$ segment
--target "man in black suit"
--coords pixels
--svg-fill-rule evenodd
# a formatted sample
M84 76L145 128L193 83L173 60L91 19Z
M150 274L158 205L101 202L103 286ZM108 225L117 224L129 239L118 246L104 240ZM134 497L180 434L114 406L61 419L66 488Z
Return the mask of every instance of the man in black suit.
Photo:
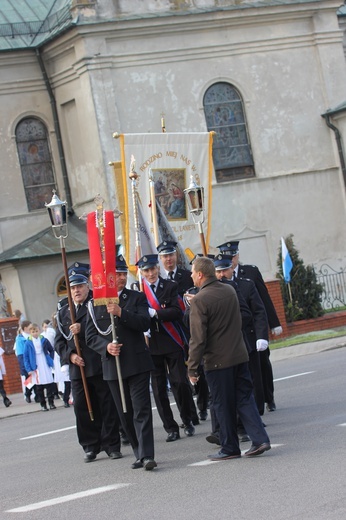
M152 419L152 411L150 395L150 372L154 367L149 351L146 345L144 334L150 327L150 317L146 298L143 293L126 288L128 268L122 255L116 256L116 281L119 299L119 303L110 303L106 306L94 306L92 300L88 304L89 312L86 329L86 335L88 346L102 356L103 377L107 381L118 411L122 425L128 437L137 460L132 465L133 470L142 467L146 470L151 470L157 466L154 457L154 443ZM114 356L119 356L127 413L123 412L117 368ZM114 315L118 343L113 343L110 313Z
M121 458L119 427L119 418L107 383L103 380L101 360L100 356L88 347L85 338L85 328L87 313L87 304L92 296L88 283L88 278L74 269L70 270L71 274L69 278L73 302L75 306L75 323L72 324L70 309L67 302L63 301L57 313L57 330L54 347L61 359L61 364L69 364L69 369L76 421L77 434L79 442L85 452L84 459L86 463L94 460L99 452L104 450L111 459ZM94 420L90 418L82 380L80 366L84 368ZM77 354L74 338L74 334L78 336L82 357Z
M264 305L266 311L269 327L274 335L278 335L282 333L282 328L268 291L262 276L257 266L245 264L239 264L239 241L231 241L217 246L222 254L230 255L233 259L232 261L234 268L234 279L241 278L247 278L253 281ZM267 404L267 410L271 412L276 410L276 405L274 399L274 393L273 372L270 360L270 348L260 352L260 358L265 401Z
M246 338L246 344L248 349L249 359L249 368L253 381L255 398L259 413L263 416L264 410L264 393L262 379L260 360L260 352L268 348L268 325L266 313L264 306L253 281L249 279L241 278L237 278L237 282L232 280L234 268L232 262L232 256L219 254L215 257L214 261L216 276L220 281L236 285L245 301L251 313L251 321L243 322L242 331Z
M187 436L194 436L195 430L191 418L190 398L191 391L187 377L185 362L184 342L181 337L179 325L181 324L182 312L178 302L178 286L174 281L166 280L159 276L158 255L153 254L142 257L136 264L140 269L143 280L143 288L149 304L149 312L151 317L149 347L153 362L155 367L151 374L152 389L159 415L163 423L164 428L168 434L166 442L177 441L180 437L178 424L174 419L167 393L166 382L168 377L174 395L179 396L180 414L184 424L184 431Z
M191 276L191 271L178 267L177 262L177 249L176 251L177 242L171 241L164 241L157 246L160 260L164 270L161 271L161 276L166 279L175 281L178 285L178 299L183 315L185 312L185 304L183 298L186 292L193 287L193 282ZM209 392L205 377L201 366L201 376L198 383L195 388L197 397L197 404L199 411L198 417L191 389L190 395L190 403L192 423L195 425L199 424L199 417L202 421L207 419L207 412ZM186 340L186 350L188 347L190 333L189 329L182 324L182 332ZM177 405L180 412L180 396L175 395Z

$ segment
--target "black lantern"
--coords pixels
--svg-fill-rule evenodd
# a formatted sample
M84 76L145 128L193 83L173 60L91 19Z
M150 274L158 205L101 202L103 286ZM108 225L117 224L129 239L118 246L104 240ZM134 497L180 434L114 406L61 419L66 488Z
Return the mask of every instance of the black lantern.
M192 175L190 178L190 186L184 190L186 200L188 205L189 211L192 216L194 223L198 225L203 255L206 256L207 254L206 247L202 225L204 221L204 187L197 185Z
M54 236L58 239L67 238L68 234L67 223L67 213L66 209L67 205L66 201L61 201L53 189L53 196L51 201L49 204L45 203L45 207L47 208L52 225Z

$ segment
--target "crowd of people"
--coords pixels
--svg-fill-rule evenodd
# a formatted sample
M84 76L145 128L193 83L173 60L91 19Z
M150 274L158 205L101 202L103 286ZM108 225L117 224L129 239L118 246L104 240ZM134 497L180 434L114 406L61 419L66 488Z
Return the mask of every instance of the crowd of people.
M157 248L157 253L143 256L137 263L142 284L129 289L127 285L128 267L122 254L116 257L116 281L118 300L104 305L95 304L90 286L90 270L87 264L75 263L68 270L71 298L61 300L52 320L44 320L41 328L27 320L22 320L15 347L22 377L24 398L30 404L33 394L42 411L55 410L54 399L61 384L64 404L68 408L72 398L78 440L84 452L84 462L92 462L102 450L112 459L122 458L121 444L131 444L135 459L131 467L152 470L156 468L152 414L151 391L166 435L166 442L179 441L181 429L186 437L194 437L196 425L210 417L212 430L205 440L219 446L219 451L208 456L212 461L241 457L240 442L252 442L245 453L247 457L260 455L272 447L261 417L266 409L273 413L276 409L268 333L270 328L275 335L283 331L261 274L256 266L239 264L239 242L227 242L219 246L219 255L197 256L192 260L192 271L178 267L177 242L163 241ZM180 418L174 417L168 392L168 386L174 396Z

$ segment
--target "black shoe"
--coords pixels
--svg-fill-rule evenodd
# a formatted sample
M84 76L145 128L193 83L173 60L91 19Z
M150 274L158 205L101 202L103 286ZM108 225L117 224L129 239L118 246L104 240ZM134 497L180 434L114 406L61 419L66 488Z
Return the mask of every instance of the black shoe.
M66 401L65 400L64 405L65 408L69 408L70 406L68 402Z
M12 403L8 397L5 397L4 399L4 403L5 407L9 407Z
M48 411L48 409L46 405L41 405L41 411L45 411L43 412Z
M195 433L195 429L192 423L190 423L190 425L185 426L184 431L185 435L189 437L193 436Z
M276 411L276 405L274 401L274 400L272 401L271 402L266 404L266 407L268 412L272 412Z
M36 403L39 403L40 401L39 397L37 396L36 395L34 399Z
M157 468L157 464L154 459L155 458L149 457L142 459L142 463L145 470L153 470L156 466Z
M130 443L129 439L128 438L125 434L120 434L121 442L122 445L125 446L129 445Z
M199 425L200 423L200 422L198 418L198 417L194 418L193 417L192 421L191 421L194 426Z
M31 398L28 394L25 398L25 399L27 403L31 403Z
M88 463L91 462L96 459L96 453L92 451L88 451L90 452L86 452L84 456L84 462Z
M55 407L54 403L50 403L52 404L49 404L49 409L52 410L56 409L56 405Z
M220 440L218 434L219 433L213 432L206 436L206 440L210 443L218 445L220 445Z
M108 453L109 458L114 459L118 459L123 457L122 453L118 451L115 451Z
M199 414L198 414L201 421L205 421L207 419L208 415L207 411L200 411Z
M241 456L241 453L237 453L229 454L222 452L222 450L221 450L215 454L212 455L208 455L207 458L214 461L225 460L233 459L242 457Z
M253 444L247 452L245 452L245 456L256 456L261 454L271 449L271 447L270 443L263 443L257 446Z
M143 464L141 460L139 459L137 459L131 466L132 469L138 469L143 467Z
M174 431L169 433L166 439L166 442L172 442L177 440L180 439L180 435L179 432Z

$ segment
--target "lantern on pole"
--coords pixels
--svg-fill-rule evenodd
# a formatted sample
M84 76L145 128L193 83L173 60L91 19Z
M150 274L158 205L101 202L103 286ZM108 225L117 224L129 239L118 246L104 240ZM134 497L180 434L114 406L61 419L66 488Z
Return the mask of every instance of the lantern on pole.
M189 211L192 216L194 222L198 227L201 243L203 255L207 257L207 252L206 247L203 229L202 225L205 217L204 212L204 187L197 185L192 175L191 174L190 180L190 184L188 188L184 190L185 198L187 202Z

